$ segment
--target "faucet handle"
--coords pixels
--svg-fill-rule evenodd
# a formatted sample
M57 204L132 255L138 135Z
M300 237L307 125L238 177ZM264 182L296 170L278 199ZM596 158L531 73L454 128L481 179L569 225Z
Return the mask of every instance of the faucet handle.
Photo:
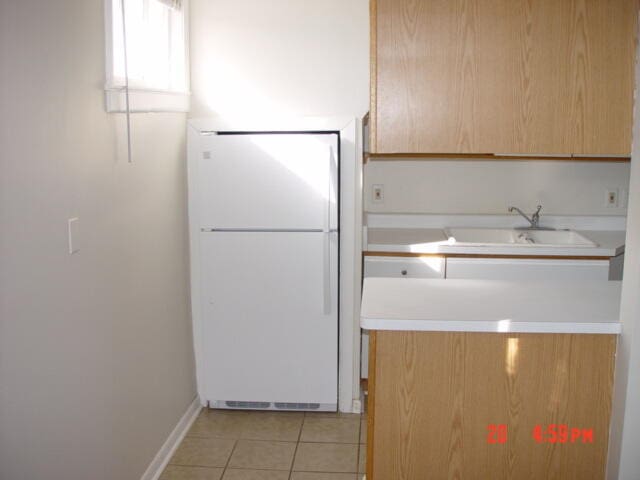
M536 210L537 211L532 214L530 222L531 222L531 226L534 228L538 228L539 224L540 212L543 206L539 205L538 205Z

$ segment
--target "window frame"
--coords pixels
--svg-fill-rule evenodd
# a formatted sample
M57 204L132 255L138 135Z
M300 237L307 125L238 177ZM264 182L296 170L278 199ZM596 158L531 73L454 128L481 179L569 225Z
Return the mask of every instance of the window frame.
M154 88L137 85L135 80L129 82L129 112L188 112L190 108L190 89L189 48L189 0L183 0L182 12L184 24L184 63L185 87L184 91ZM120 0L104 0L105 32L105 108L108 113L123 113L127 111L125 87L120 85L115 81L114 72L114 50L113 46L114 34L113 18L112 14L114 3L120 4Z

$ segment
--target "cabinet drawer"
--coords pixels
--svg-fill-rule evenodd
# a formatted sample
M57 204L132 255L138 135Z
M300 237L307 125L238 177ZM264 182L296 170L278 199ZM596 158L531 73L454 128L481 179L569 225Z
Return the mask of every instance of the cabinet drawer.
M609 277L609 262L605 260L541 260L525 259L521 260L515 259L476 259L448 258L446 265L446 278L459 279L484 279L507 280L600 280L607 281Z
M419 257L415 258L397 257L365 257L364 264L364 276L366 277L431 278L444 278L445 270L445 259L440 257Z

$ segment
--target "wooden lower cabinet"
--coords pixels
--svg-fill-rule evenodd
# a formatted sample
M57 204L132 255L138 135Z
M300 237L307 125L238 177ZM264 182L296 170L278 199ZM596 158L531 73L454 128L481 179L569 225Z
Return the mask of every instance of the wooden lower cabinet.
M370 338L367 468L367 480L514 479L544 480L603 479L605 475L616 342L615 335L567 334L537 334L371 331Z

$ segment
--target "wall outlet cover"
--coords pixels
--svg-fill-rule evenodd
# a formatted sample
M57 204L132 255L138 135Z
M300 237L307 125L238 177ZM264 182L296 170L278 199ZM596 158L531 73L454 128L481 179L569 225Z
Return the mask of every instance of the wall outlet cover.
M372 201L375 203L383 203L384 201L384 186L381 184L376 184L372 185Z

